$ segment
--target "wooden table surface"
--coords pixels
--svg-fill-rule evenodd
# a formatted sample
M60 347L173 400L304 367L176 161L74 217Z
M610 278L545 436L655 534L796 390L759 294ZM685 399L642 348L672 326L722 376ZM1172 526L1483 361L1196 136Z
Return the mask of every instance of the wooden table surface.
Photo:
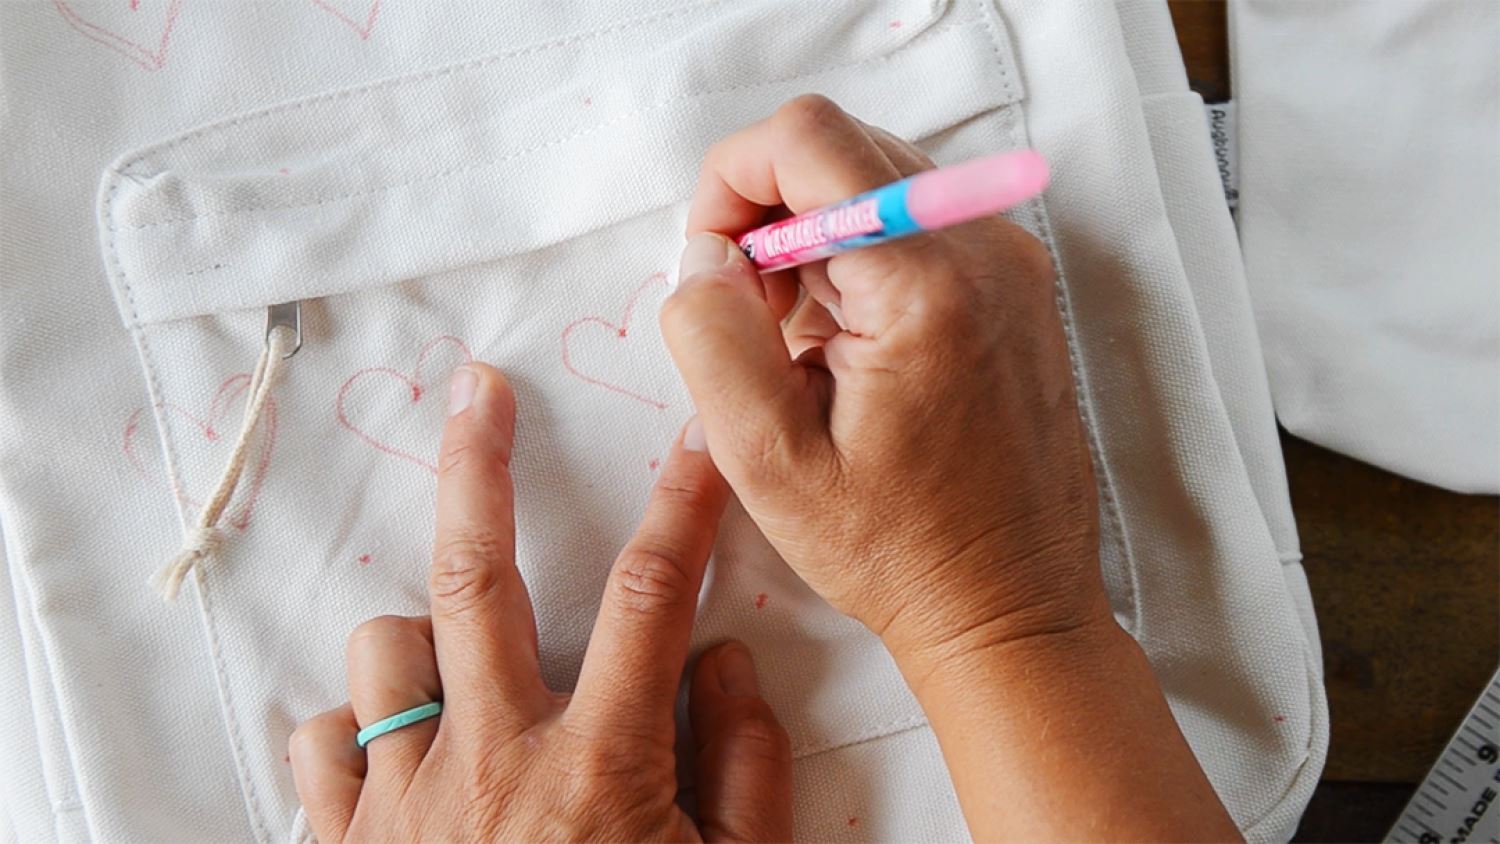
M1297 841L1376 841L1382 838L1500 661L1500 498L1456 494L1405 479L1282 434L1293 507L1322 638L1331 723L1331 741L1323 778L1304 818ZM1217 0L1168 0L1192 87L1210 103L1230 98L1225 5Z

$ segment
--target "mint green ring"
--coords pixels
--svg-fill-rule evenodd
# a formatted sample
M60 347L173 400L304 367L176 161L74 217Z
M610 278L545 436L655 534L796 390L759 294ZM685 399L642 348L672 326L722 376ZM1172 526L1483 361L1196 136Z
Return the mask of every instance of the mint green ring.
M378 721L362 729L357 733L356 740L359 747L364 748L374 739L391 732L437 716L442 712L442 702L431 702L404 711Z

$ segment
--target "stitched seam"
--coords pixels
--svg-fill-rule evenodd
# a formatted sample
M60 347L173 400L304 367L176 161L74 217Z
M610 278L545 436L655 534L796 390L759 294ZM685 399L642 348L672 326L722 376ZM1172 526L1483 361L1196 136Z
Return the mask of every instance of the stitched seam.
M123 291L131 319L131 330L147 375L148 388L163 447L164 457L173 491L182 489L176 449L169 420L164 412L165 401L160 379L137 309L132 288L117 249L117 229L114 202L123 173L116 170L110 172L110 187L105 197L103 213L107 221L109 266ZM223 713L251 827L259 841L270 841L246 757L239 725L228 684L228 678L205 579L200 572L197 581L202 610L201 619L209 642L216 681L223 705ZM174 503L181 523L186 523L185 504L174 494Z
M832 750L877 740L928 724L924 715L918 714L878 723L870 726L865 730L852 735L818 742L814 742L793 748L793 756L794 760Z
M209 125L142 151L123 167L128 168L152 155L167 152L189 141L207 134L223 131L275 115L291 113L309 107L327 105L348 98L389 88L436 79L456 73L477 70L508 59L542 53L551 49L566 47L636 28L722 3L725 0L701 0L693 3L632 19L627 19L608 26L559 37L460 63L418 73L400 76L293 102L272 106L222 122Z
M494 158L474 161L433 173L350 193L336 195L312 201L240 208L130 225L126 229L139 230L257 212L313 208L327 204L381 193L429 181L436 181L476 170L499 166L548 148L563 145L627 121L680 102L784 84L806 78L892 60L909 47L928 38L970 25L974 21L960 21L928 30L884 54L826 66L795 76L687 93L658 101L636 110L624 113L566 136L555 138ZM1007 75L1006 91L1013 97L1014 91Z
M202 611L204 628L209 641L214 669L223 704L225 719L234 753L235 764L243 789L252 824L259 841L269 842L271 837L265 824L243 740L243 734L236 713L236 707L232 700L229 679L215 622L208 578L200 565L194 569Z
M1028 201L1027 205L1039 233L1049 247L1048 252L1057 279L1055 296L1070 352L1070 366L1078 399L1080 416L1085 428L1089 450L1099 479L1098 486L1101 508L1113 528L1126 575L1125 582L1129 609L1127 630L1139 634L1141 621L1137 600L1138 586L1136 565L1126 538L1125 526L1119 514L1112 473L1103 455L1091 394L1084 377L1084 367L1063 268L1057 254L1056 243L1041 197ZM994 18L998 14L986 0L978 0L983 21L1000 65L1005 66L1001 37ZM1018 139L1018 121L1012 120L1010 128L1013 145Z
M84 830L89 830L89 818L81 800L77 783L78 760L75 744L70 738L57 685L58 671L35 610L38 604L34 585L18 563L9 567L8 577L0 581L16 590L14 596L18 634L21 638L23 671L27 674L28 694L35 736L43 790L51 810L53 831L58 840L67 840L62 822L65 815L82 814ZM47 713L30 693L31 661L40 658L50 702ZM55 747L48 747L42 736L42 722L50 722L61 741L62 763L59 767ZM9 542L0 524L0 548Z
M1326 734L1326 697L1322 708L1316 705L1318 698L1317 690L1321 683L1310 648L1305 644L1303 648L1304 666L1307 675L1310 706L1308 741L1305 756L1292 773L1285 788L1280 796L1272 801L1271 805L1241 827L1242 831L1247 834L1268 821L1270 817L1284 807L1306 772L1309 764L1314 761L1314 747L1318 731L1313 726L1320 720L1325 720L1324 730ZM1326 745L1318 765L1326 764Z

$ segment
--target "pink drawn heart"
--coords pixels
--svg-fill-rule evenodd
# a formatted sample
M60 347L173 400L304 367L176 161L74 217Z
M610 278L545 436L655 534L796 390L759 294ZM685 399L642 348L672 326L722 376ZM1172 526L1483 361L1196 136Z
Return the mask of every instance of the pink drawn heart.
M471 362L473 358L467 346L459 338L445 335L430 340L420 349L415 366L410 374L387 367L370 367L358 370L345 381L338 392L335 405L337 418L340 424L378 451L417 465L436 475L437 469L435 463L394 445L384 438L370 432L368 425L362 426L351 420L346 405L348 397L357 384L384 380L388 386L401 388L409 396L408 407L419 405L428 394L427 386L423 379L423 367L428 357L435 349L444 344L452 344L462 353L464 362Z
M566 370L575 377L659 410L664 410L669 406L663 401L615 382L582 371L574 361L570 343L577 330L584 328L604 328L622 345L628 342L631 322L638 299L648 289L656 285L667 286L666 274L658 272L651 275L628 296L623 314L618 322L613 322L598 316L587 316L569 323L562 331L562 361Z
M166 60L167 47L180 10L182 0L167 0L165 14L162 20L158 36L153 35L155 43L151 44L152 38L143 39L146 44L125 36L116 30L84 17L66 0L52 0L55 6L69 24L86 37L123 55L149 72L163 68ZM128 0L128 14L133 17L140 13L140 0ZM118 0L122 6L126 4L126 0Z
M244 393L249 384L250 374L241 373L225 380L219 387L206 413L200 415L172 403L163 403L160 408L164 414L172 414L186 421L209 443L232 442L238 430L222 431L220 427L234 400ZM263 417L263 444L251 469L251 475L240 505L228 517L229 524L242 531L247 527L264 483L276 437L277 422L276 401L268 397ZM122 450L133 468L144 478L161 478L159 474L150 473L135 449L135 440L146 408L139 408L129 417L124 428ZM173 487L172 491L177 500L188 507L196 509L202 506L200 502L187 494L185 490Z
M357 34L361 40L367 40L370 36L380 11L380 0L371 0L364 20L361 24L353 17L333 5L336 0L311 0L314 4L326 11Z

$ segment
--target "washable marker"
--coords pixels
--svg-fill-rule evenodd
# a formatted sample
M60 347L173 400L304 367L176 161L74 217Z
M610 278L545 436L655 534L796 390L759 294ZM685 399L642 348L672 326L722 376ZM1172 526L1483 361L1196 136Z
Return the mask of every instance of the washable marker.
M940 229L1004 211L1041 193L1049 181L1047 161L1032 149L985 156L952 166L929 170L828 206L759 228L740 236L738 246L762 270L779 270L830 257L850 250L889 241L920 232Z

